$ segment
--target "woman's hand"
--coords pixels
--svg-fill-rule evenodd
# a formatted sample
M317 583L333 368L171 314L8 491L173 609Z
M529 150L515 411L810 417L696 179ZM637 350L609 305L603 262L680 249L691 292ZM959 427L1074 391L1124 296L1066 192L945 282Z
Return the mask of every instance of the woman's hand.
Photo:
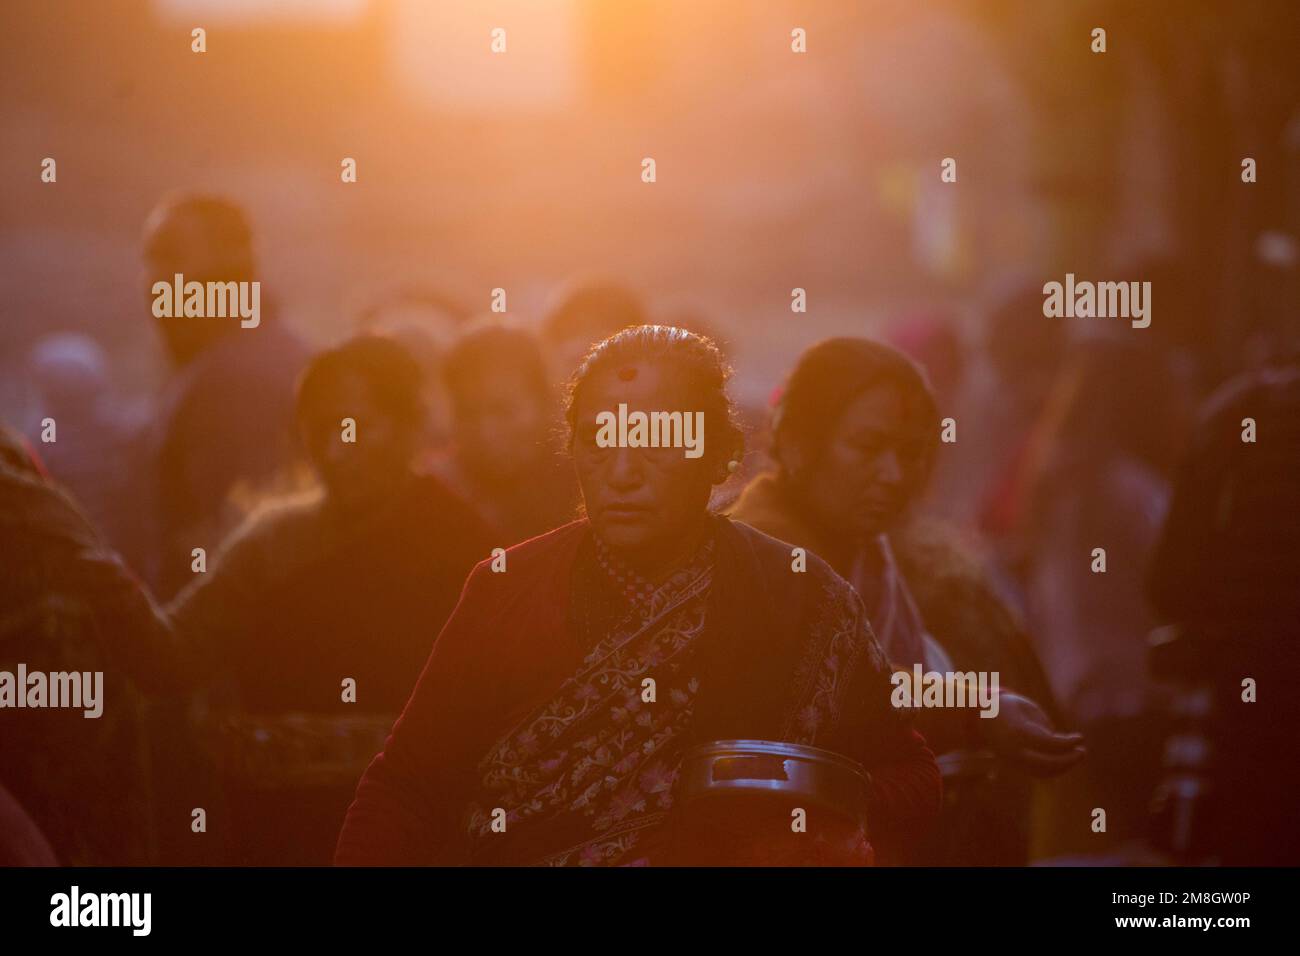
M1056 776L1075 765L1085 754L1082 735L1074 732L1060 732L1053 727L1051 719L1034 701L1015 693L1001 693L997 717L976 719L985 745L1002 757L1040 777Z

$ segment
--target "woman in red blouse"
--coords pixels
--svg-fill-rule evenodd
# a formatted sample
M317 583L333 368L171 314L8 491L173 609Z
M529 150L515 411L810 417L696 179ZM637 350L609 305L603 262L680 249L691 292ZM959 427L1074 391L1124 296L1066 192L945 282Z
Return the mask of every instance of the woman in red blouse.
M387 742L360 782L337 846L336 864L628 864L664 862L678 764L689 747L717 739L753 739L813 745L859 760L870 776L866 815L877 861L888 862L938 815L941 782L933 757L902 711L890 707L889 671L857 595L827 565L809 554L805 569L785 544L707 510L711 487L725 479L741 445L725 392L728 371L712 342L680 329L640 325L599 342L573 376L567 414L586 517L522 544L476 566ZM622 405L629 411L704 413L703 454L692 458L675 446L609 447L597 417Z

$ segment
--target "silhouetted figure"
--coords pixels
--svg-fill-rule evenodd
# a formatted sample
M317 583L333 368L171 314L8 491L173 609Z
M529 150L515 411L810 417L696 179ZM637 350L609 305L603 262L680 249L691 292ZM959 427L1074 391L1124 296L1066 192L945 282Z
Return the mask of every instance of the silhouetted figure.
M20 667L46 675L48 700L48 674L103 673L97 717L85 717L86 708L16 707L12 698L3 712L4 734L0 752L0 778L45 835L63 865L144 865L158 862L144 724L144 700L131 678L161 672L161 664L142 665L142 655L164 643L166 626L142 588L71 499L48 479L18 434L0 428L0 551L6 562L0 580L0 669L16 677ZM32 703L31 685L12 688Z
M29 359L30 376L38 399L36 405L41 422L29 427L29 435L36 443L47 419L53 419L57 441L40 442L42 459L54 479L64 486L111 545L133 562L145 558L152 543L147 536L150 504L135 493L145 469L142 433L147 423L144 407L123 401L111 386L106 356L96 340L81 333L57 332L44 336L31 349Z
M990 476L979 510L978 526L986 539L1003 552L1002 560L1016 570L1023 558L1015 533L1028 507L1027 488L1038 460L1033 434L1050 392L1057 380L1069 336L1060 322L1044 321L1042 289L1033 286L1018 289L1000 300L989 315L984 344L995 379L987 384L975 422L978 428L974 443L981 447L990 446Z
M437 632L455 604L468 571L493 545L480 517L432 476L415 474L411 465L423 421L418 366L397 343L364 335L318 356L304 373L297 395L301 437L323 486L320 491L273 504L251 517L177 598L171 609L177 635L190 650L206 654L212 671L226 674L231 685L213 694L213 708L221 714L219 748L232 805L236 863L327 864L356 780L406 699Z
M255 485L268 480L291 460L293 384L306 358L306 348L273 316L270 289L259 294L263 313L255 327L242 327L240 316L157 315L155 283L174 286L176 274L186 283L251 283L259 280L250 227L243 211L229 200L201 195L181 195L164 200L151 214L144 229L144 278L149 305L175 369L159 400L153 445L159 509L159 544L154 566L147 570L161 596L171 595L186 581L193 547L213 548L241 517L228 496L241 482Z
M1090 852L1141 837L1145 827L1146 807L1158 767L1163 718L1147 668L1147 635L1155 624L1143 592L1143 578L1168 504L1170 480L1187 431L1187 399L1163 352L1153 351L1144 339L1124 337L1085 340L1072 349L1028 442L1034 450L1025 472L1024 503L1013 531L1022 555L1020 573L1029 625L1062 709L1089 739L1089 759L1078 773L1051 791L1052 853L1067 849ZM1078 829L1075 821L1094 807L1108 807L1109 823L1104 835Z
M409 351L421 368L423 383L422 397L426 414L425 432L417 456L423 468L442 468L450 452L451 411L442 378L442 362L447 351L459 336L471 314L460 301L436 289L419 286L402 286L376 301L361 312L357 324L359 332L384 335L397 341Z
M452 347L444 358L443 375L452 410L453 455L445 471L452 485L488 519L501 546L510 546L571 521L576 513L577 489L571 466L557 448L557 417L553 390L547 381L542 356L534 336L523 330L490 322L471 328Z
M1295 637L1300 614L1300 467L1300 365L1294 362L1243 375L1220 388L1205 406L1176 480L1171 505L1150 568L1148 592L1159 618L1169 623L1152 652L1152 674L1175 688L1168 710L1173 723L1165 742L1162 781L1155 795L1157 846L1182 864L1295 865L1300 862L1300 827L1296 824L1300 712L1295 690L1300 684L1300 642ZM1252 428L1254 441L1242 440Z

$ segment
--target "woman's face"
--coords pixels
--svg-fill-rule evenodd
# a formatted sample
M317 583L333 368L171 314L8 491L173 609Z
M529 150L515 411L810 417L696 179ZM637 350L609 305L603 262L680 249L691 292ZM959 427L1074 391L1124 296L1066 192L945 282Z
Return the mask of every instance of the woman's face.
M300 425L306 447L316 470L334 502L349 507L366 507L381 501L409 475L411 458L415 447L415 427L395 417L376 401L366 381L354 375L348 375L336 385L327 402ZM350 417L355 423L355 441L344 442L341 421Z
M602 412L618 413L619 403L626 403L628 412L694 412L699 410L656 366L640 361L594 373L584 386L575 409L573 453L586 511L594 530L614 550L635 565L652 570L676 556L705 519L718 456L710 446L710 421L704 423L704 456L688 459L682 447L638 448L597 446L597 415Z
M482 371L473 382L464 383L455 401L454 428L458 455L468 471L478 478L493 484L502 484L527 480L528 474L548 452L547 441L550 422L544 396L520 384L518 368L503 367Z
M898 388L879 384L863 392L846 407L831 430L821 454L805 455L795 468L786 467L803 502L823 527L837 529L855 537L869 537L888 530L895 524L924 483L926 454L929 444L917 431Z

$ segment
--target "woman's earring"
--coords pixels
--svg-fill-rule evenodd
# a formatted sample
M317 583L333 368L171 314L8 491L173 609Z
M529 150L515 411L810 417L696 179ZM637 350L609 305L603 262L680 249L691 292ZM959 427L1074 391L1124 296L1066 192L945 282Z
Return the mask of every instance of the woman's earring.
M740 461L733 459L728 462L726 467L729 474L734 474L740 469Z

